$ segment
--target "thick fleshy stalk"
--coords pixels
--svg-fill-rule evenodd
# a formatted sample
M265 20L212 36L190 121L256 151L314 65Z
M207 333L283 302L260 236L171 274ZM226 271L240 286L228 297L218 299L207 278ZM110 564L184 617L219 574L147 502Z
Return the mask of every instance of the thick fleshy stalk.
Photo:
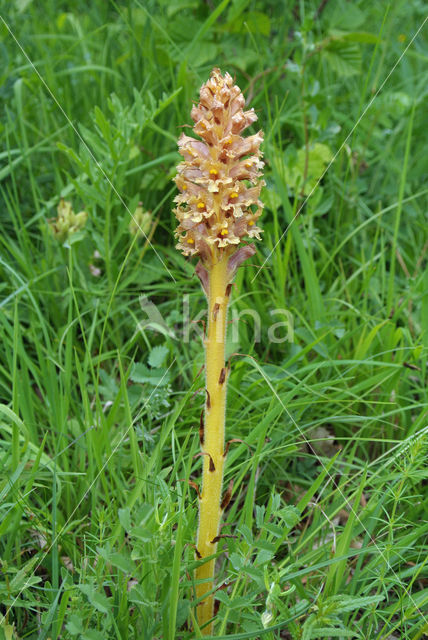
M226 323L229 294L228 260L227 256L211 267L209 274L209 291L208 300L209 316L207 334L205 341L206 369L206 385L205 420L201 430L201 447L204 455L202 488L199 509L199 525L197 541L198 553L203 559L216 553L220 522L222 513L221 499L223 476L226 396L227 374L225 362ZM212 589L214 576L215 562L214 558L197 567L196 576L196 592L199 599ZM213 593L198 605L198 622L201 627L213 618ZM211 634L211 624L202 631Z

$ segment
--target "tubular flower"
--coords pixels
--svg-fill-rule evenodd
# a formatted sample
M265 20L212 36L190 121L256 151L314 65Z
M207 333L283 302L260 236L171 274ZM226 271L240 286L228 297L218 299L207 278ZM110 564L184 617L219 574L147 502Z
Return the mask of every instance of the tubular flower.
M219 69L214 68L209 81L201 87L199 104L193 107L191 114L194 124L193 130L202 140L182 134L178 141L179 151L185 160L178 165L178 172L175 180L180 192L175 199L177 206L174 211L179 222L176 232L178 240L177 248L185 255L200 257L203 267L207 269L223 257L238 253L233 262L236 268L245 258L254 253L252 245L238 249L239 245L244 238L260 238L261 229L256 225L264 207L259 198L264 181L260 180L264 164L261 160L260 143L264 140L262 131L244 138L240 133L258 119L253 109L244 112L245 101L241 91L227 72L223 77Z

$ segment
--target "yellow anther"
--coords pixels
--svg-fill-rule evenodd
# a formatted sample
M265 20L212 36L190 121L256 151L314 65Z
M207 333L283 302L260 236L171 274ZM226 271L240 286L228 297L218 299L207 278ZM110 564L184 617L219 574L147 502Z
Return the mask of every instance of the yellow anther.
M230 199L234 199L239 197L238 196L239 194L235 192L232 192L230 195Z
M220 231L220 235L224 236L228 235L228 230L227 228L224 228Z
M190 244L194 244L195 242L193 238L190 237L187 239L187 243Z
M197 205L197 208L200 209L204 209L205 207L205 203L201 202L200 201Z
M232 142L231 138L229 138L225 140L224 143L225 144L231 144Z
M216 169L212 168L213 169L210 169L209 173L212 175L218 175L218 171Z
M246 168L251 168L252 164L251 162L246 162L245 165Z
M183 184L181 188L183 191L187 190L187 185L185 184Z
M254 225L254 221L252 220L251 219L248 223L249 226L253 226Z

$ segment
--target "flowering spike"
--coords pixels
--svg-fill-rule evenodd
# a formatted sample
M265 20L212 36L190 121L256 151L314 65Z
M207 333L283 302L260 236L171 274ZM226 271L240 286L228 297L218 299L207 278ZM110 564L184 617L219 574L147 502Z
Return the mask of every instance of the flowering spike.
M227 72L223 77L219 69L214 68L209 81L201 87L199 104L192 109L191 116L195 124L193 130L203 141L182 134L178 142L180 153L185 160L178 165L178 173L175 180L181 193L174 199L178 206L174 210L179 222L176 232L178 239L177 247L185 255L199 256L206 269L225 255L229 257L238 252L238 246L244 238L260 238L261 229L256 224L264 206L259 198L264 181L260 180L263 164L259 147L263 139L261 130L253 136L242 137L243 130L258 119L253 109L244 112L245 101L241 91ZM238 265L249 255L245 252L232 264ZM230 272L232 278L235 270L232 266Z

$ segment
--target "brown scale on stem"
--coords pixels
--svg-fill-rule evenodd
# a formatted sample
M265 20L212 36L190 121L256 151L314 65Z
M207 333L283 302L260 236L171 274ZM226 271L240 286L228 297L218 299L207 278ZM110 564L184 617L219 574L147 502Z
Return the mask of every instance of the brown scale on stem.
M216 544L219 540L227 538L237 538L237 536L236 535L228 534L221 534L214 537L212 541L211 539L211 544Z
M212 456L207 452L199 452L201 453L197 453L194 457L195 458L202 456L208 456L210 461L209 462L209 471L211 472L215 472L216 470L214 462Z
M204 411L202 410L200 415L199 432L200 445L203 446L204 442Z
M230 482L228 487L224 495L220 505L221 510L224 511L227 507L230 502L232 496L233 484L233 478Z
M189 485L190 486L195 490L197 494L199 499L201 498L200 489L199 491L199 486L194 482L190 480L187 481ZM185 481L184 479L183 481Z
M233 438L227 442L226 447L223 456L225 459L229 451L230 445L233 443L238 442L242 444L244 444L250 449L249 445L242 440L237 438Z
M225 367L222 367L219 378L219 384L223 384L225 382L226 378L226 371Z

